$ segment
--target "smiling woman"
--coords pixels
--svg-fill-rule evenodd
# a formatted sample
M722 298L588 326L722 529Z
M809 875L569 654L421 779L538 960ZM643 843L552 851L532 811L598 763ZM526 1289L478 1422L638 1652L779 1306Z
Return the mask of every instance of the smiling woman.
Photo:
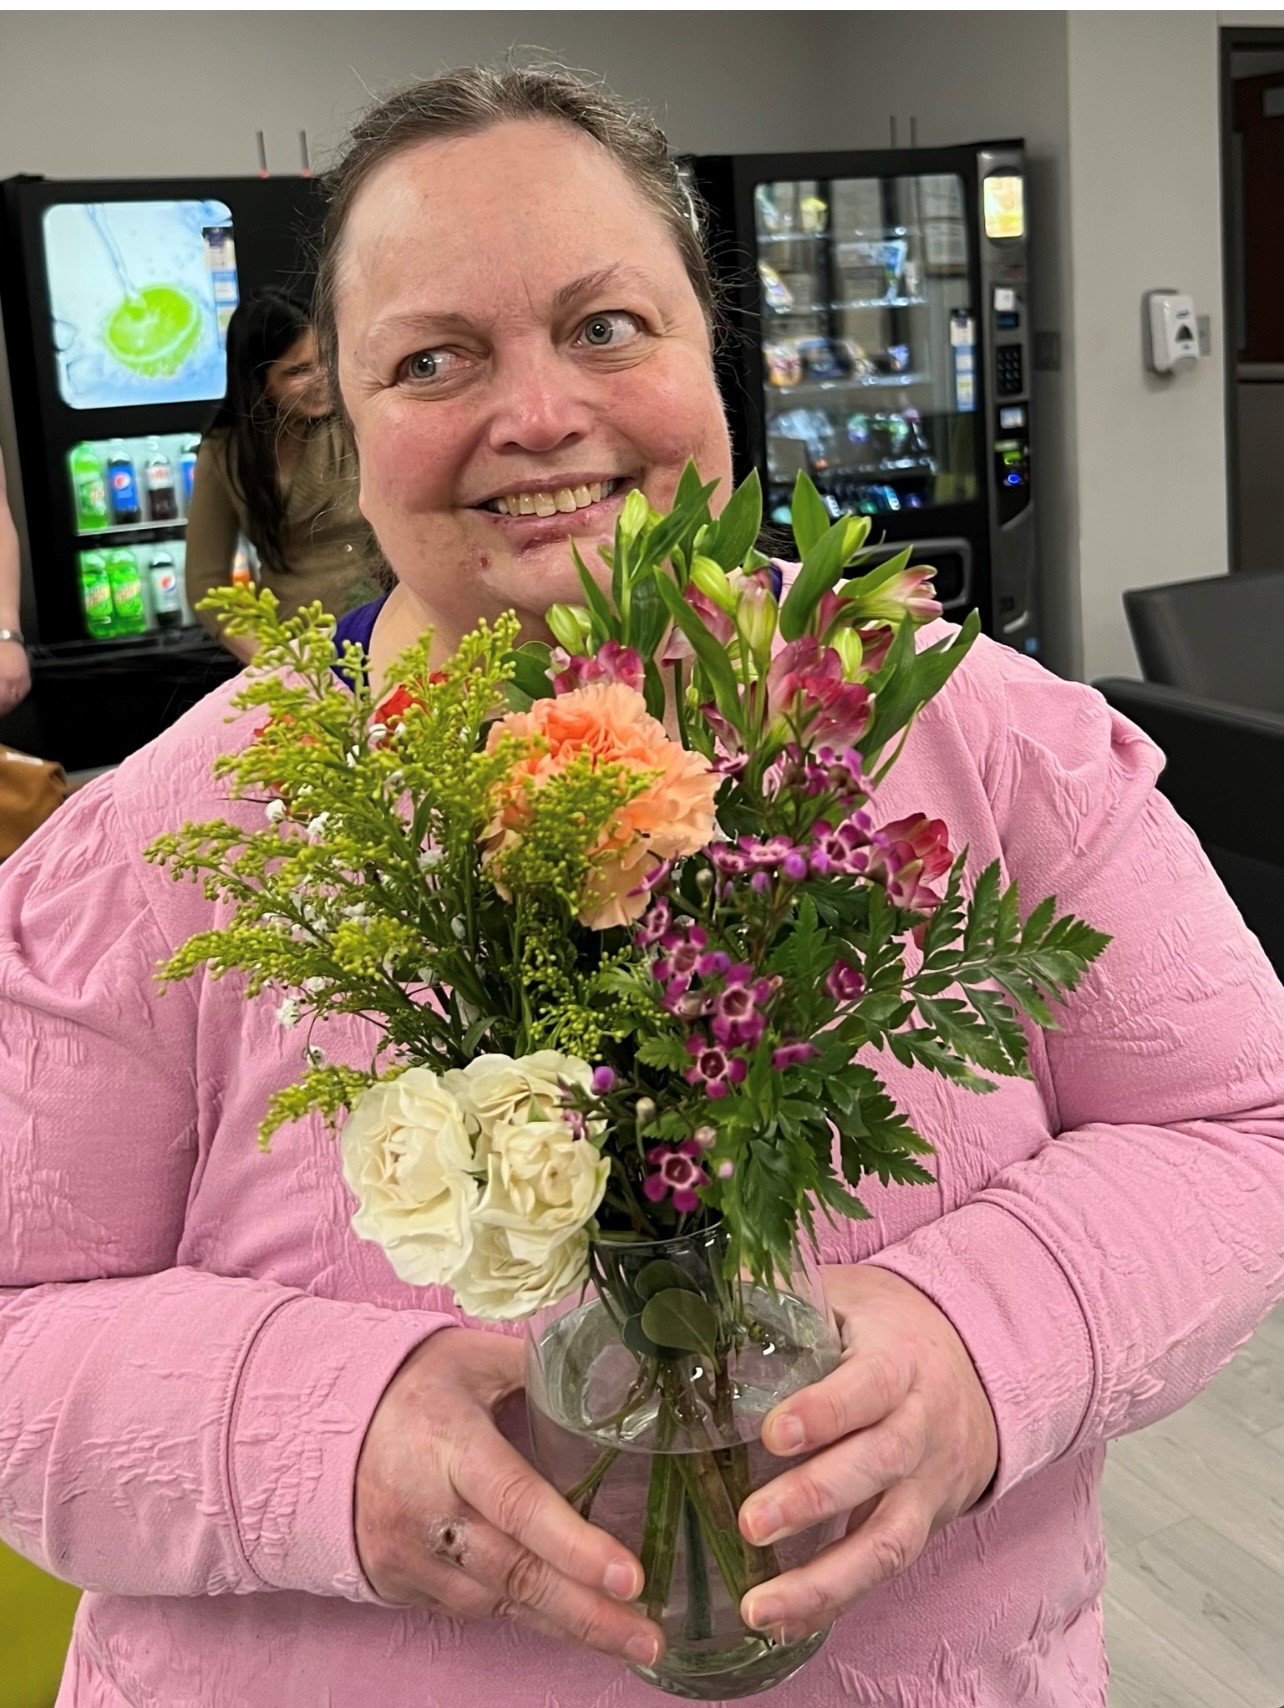
M522 1345L508 1333L476 1330L442 1287L409 1285L354 1233L333 1146L317 1116L294 1124L265 1157L253 1145L263 1111L315 1044L335 1066L368 1066L382 1039L368 1016L338 1010L305 1039L288 1002L205 976L157 1000L153 972L181 944L228 921L199 884L173 884L141 851L182 822L227 817L261 831L264 809L210 780L254 733L222 688L125 764L76 795L0 872L0 1194L9 1210L0 1272L0 1535L32 1560L86 1588L58 1708L302 1708L505 1703L506 1708L644 1708L656 1695L620 1663L652 1668L665 1634L646 1614L642 1562L563 1499L521 1452ZM763 1549L824 1522L840 1534L808 1563L756 1584L740 1611L772 1643L834 1628L811 1667L770 1693L771 1708L1090 1708L1106 1703L1099 1484L1107 1441L1165 1416L1206 1384L1278 1297L1284 1248L1284 996L1192 837L1154 787L1163 757L1095 694L982 637L914 724L876 802L886 826L929 804L959 847L1112 935L1109 949L1030 1047L1030 1071L978 1101L942 1078L865 1049L858 1060L935 1147L932 1186L861 1185L869 1220L816 1226L825 1287L846 1347L837 1369L775 1410L759 1446L780 1468L735 1515L744 1539ZM667 508L688 458L728 496L731 449L712 369L713 302L695 214L657 127L565 71L451 72L371 109L331 181L317 324L337 403L359 451L360 503L397 578L387 600L363 611L376 673L431 626L440 657L481 619L514 609L527 636L546 636L545 611L581 599L572 546L593 566L631 492ZM385 1133L425 1204L443 1187L434 1163L460 1139L427 1095Z

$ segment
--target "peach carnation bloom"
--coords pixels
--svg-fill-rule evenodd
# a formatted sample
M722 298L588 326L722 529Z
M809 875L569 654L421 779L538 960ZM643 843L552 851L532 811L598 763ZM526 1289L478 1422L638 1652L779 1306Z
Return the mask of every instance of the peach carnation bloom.
M557 774L585 752L600 761L628 764L653 776L645 790L624 805L603 838L579 915L582 923L597 931L630 923L639 917L651 899L642 886L659 862L698 851L714 831L714 798L721 780L705 758L669 738L660 722L647 712L642 694L621 683L601 683L535 702L529 711L511 713L493 724L487 743L491 752L506 735L534 741L531 750L517 762L498 812L485 834L490 858L520 835L527 789Z

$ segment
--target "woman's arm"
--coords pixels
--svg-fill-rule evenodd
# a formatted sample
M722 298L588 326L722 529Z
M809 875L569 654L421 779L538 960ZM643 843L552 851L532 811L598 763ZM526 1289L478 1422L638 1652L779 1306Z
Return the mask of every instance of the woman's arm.
M220 1276L176 1264L197 1154L196 1011L190 984L156 995L154 967L171 950L150 913L114 796L114 777L83 790L6 864L0 883L0 1373L0 1536L40 1566L83 1587L133 1594L198 1595L284 1589L370 1600L352 1527L354 1474L368 1425L387 1386L411 1350L451 1318L325 1299L264 1281Z
M3 461L0 459L0 630L20 631L20 558L18 537L8 505ZM0 717L11 710L24 699L31 686L29 663L24 645L18 641L0 641Z
M207 630L244 663L252 657L255 643L251 637L227 637L211 614L197 610L198 602L213 589L229 585L240 529L239 517L228 486L224 455L217 443L207 436L200 446L194 475L186 532L185 589L189 606Z

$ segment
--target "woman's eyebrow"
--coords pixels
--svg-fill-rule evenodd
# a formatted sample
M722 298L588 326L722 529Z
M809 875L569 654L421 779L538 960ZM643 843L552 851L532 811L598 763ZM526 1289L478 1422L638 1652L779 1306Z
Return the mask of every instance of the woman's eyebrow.
M642 269L613 264L584 275L558 288L554 294L554 306L560 309L568 306L581 299L595 294L610 284L650 284L649 276Z

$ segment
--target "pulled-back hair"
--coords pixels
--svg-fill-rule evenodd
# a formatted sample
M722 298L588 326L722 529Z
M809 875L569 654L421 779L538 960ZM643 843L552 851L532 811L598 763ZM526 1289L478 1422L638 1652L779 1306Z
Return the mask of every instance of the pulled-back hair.
M371 175L393 156L422 142L478 134L504 122L539 120L570 125L587 134L610 154L638 192L652 205L668 227L712 333L716 318L715 289L704 247L702 218L695 198L669 150L666 137L650 117L620 101L602 85L554 64L496 70L482 67L465 67L408 87L369 109L355 124L345 152L325 180L327 203L317 270L316 322L323 360L330 373L336 405L342 408L337 380L336 298L346 226L356 197Z

